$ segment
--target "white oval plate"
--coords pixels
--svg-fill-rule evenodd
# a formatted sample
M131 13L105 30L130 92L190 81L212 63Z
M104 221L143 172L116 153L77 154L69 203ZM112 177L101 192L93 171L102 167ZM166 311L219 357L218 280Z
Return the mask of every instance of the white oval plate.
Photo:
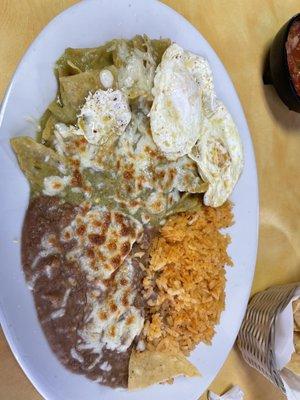
M86 0L70 8L55 18L40 34L30 47L19 65L6 94L0 116L0 200L1 204L0 225L0 251L1 257L0 280L0 310L1 324L14 355L31 381L45 399L86 400L139 400L142 395L144 400L193 400L198 398L217 374L233 345L245 311L251 287L256 260L258 229L258 192L256 167L250 135L240 102L226 70L213 50L197 30L181 16L166 6L154 0ZM226 306L211 346L199 345L190 357L202 373L201 378L176 378L174 385L156 385L146 390L130 393L124 390L113 390L88 380L83 376L72 374L60 364L50 349L38 323L31 293L26 286L21 266L20 253L20 244L22 224L29 197L28 185L9 146L9 138L20 135L34 135L35 129L29 118L38 119L56 93L56 83L53 72L53 64L66 47L91 47L99 45L112 38L121 37L130 38L136 34L145 33L153 38L168 37L187 49L203 56L209 60L214 74L216 91L234 117L243 141L245 156L245 168L232 197L236 223L229 231L232 238L230 253L234 262L234 268L227 268Z

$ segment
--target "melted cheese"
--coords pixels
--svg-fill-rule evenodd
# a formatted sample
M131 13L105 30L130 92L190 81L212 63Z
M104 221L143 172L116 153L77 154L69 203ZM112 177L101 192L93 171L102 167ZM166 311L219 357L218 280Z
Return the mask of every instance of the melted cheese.
M61 177L57 176L50 176L44 178L44 185L43 194L44 194L48 196L55 196L61 193L69 183L71 178L68 176Z
M88 210L81 209L76 217L69 226L64 229L61 235L61 240L67 242L75 239L77 244L67 255L67 260L78 260L82 269L86 272L88 279L108 279L120 266L131 250L133 243L141 238L142 232L142 225L135 219L120 212L114 211L109 212L100 207L95 206Z
M119 88L130 98L135 98L139 96L145 96L152 99L151 90L152 88L156 64L151 50L151 46L147 46L147 42L146 40L147 51L143 52L135 48L131 49L125 41L118 41L115 49L118 60L119 68L118 67L117 83Z
M149 124L149 120L142 112L138 112L127 129L126 134L119 138L115 150L114 158L116 165L115 169L118 171L118 175L123 181L122 188L126 188L127 183L130 191L127 196L137 201L139 205L139 209L144 209L151 214L158 214L166 210L168 206L168 194L174 192L178 194L178 191L196 193L203 192L206 187L199 175L197 168L197 164L187 156L182 157L175 161L170 161L159 151L152 138ZM113 197L120 202L125 202L130 213L135 213L136 209L131 209L130 201L122 196L119 200L118 196ZM152 199L156 198L157 203Z
M97 297L89 295L88 302L92 310L87 318L87 322L83 330L79 333L83 341L79 346L80 348L89 349L96 353L101 353L104 346L109 349L121 352L126 351L136 336L140 334L144 323L144 319L140 311L133 304L136 295L136 291L132 289L132 281L134 274L134 267L130 258L127 258L117 272L114 279L114 289L104 302L100 304Z
M152 192L148 198L147 199L146 204L146 208L153 214L159 214L165 211L167 203L167 201L166 196L162 193L156 192Z
M113 85L114 79L113 75L111 71L107 69L104 69L100 71L99 75L100 81L104 88L107 89L111 88Z
M54 135L55 137L54 142L54 146L57 152L62 156L70 157L71 159L80 163L80 169L90 168L94 170L100 169L95 161L95 158L99 149L97 145L92 144L87 141L84 135L84 131L79 128L73 126L69 126L59 123L55 125Z
M175 191L198 193L204 191L203 182L199 175L196 163L186 156L170 162L157 147L152 138L148 115L150 108L150 103L144 99L137 102L133 107L132 119L126 129L125 134L119 136L115 135L111 140L104 144L90 144L84 136L82 129L57 123L55 131L55 145L60 154L71 158L79 163L81 169L89 168L94 171L102 171L109 172L112 180L116 180L116 191L113 195L113 200L132 215L140 216L142 212L153 214L159 214L158 209L164 212L169 205L168 193ZM148 202L148 196L155 196L160 198L161 208L154 207L150 198ZM83 191L88 200L90 194Z

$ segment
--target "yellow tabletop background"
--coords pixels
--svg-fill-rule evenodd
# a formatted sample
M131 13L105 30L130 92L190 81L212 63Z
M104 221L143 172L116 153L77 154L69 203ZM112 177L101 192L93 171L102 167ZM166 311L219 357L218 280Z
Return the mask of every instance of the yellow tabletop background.
M253 293L275 284L300 281L300 115L288 110L275 95L273 87L264 87L261 78L264 55L271 40L283 23L300 10L299 0L167 0L163 1L187 18L204 36L214 48L231 76L244 108L254 144L259 176L260 202L260 237L256 272L252 292ZM55 15L77 1L71 0L0 0L0 100L20 59L29 45L40 31ZM210 387L219 394L234 384L240 385L245 392L247 400L281 400L285 397L262 376L246 365L237 349L233 349L223 367ZM10 350L0 328L0 399L11 400L36 400L41 398L19 367ZM203 394L201 400L207 399Z

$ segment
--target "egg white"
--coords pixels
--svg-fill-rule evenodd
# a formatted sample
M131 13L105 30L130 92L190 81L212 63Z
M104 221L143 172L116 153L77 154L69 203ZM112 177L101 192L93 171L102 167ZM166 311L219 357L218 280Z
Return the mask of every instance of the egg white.
M201 131L201 135L189 154L189 156L197 163L199 172L203 180L209 184L208 189L204 196L204 204L208 206L217 207L222 205L229 197L240 175L243 168L243 149L239 134L235 124L230 114L220 100L216 100L214 110L209 117L205 117Z
M172 44L165 52L155 74L153 93L154 99L152 107L150 111L150 120L153 139L157 146L165 155L168 159L173 160L188 153L196 142L199 136L202 116L201 89L194 78L192 73L192 69L197 68L192 61L188 64L189 58L189 53L184 51L181 47L176 44Z

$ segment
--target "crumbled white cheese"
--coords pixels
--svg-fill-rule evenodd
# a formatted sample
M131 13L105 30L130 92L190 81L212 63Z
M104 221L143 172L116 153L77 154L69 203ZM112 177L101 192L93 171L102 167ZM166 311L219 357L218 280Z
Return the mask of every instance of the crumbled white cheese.
M78 124L88 142L94 144L98 144L105 143L110 135L112 134L122 135L131 119L131 113L127 98L120 90L115 90L109 89L105 91L99 89L93 94L89 94L84 105L81 110L78 120Z

